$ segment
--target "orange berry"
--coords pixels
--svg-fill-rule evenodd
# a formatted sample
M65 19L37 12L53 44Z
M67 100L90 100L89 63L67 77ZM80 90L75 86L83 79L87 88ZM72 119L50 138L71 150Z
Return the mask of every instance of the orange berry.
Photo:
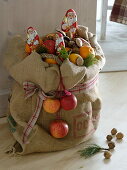
M50 64L57 64L57 62L55 60L50 58L46 58L44 61Z
M90 55L94 55L95 57L95 53L93 48L88 46L84 46L80 47L80 56L81 54L82 58L86 58Z
M60 108L60 101L57 99L46 99L43 103L43 108L46 112L51 113L56 113Z

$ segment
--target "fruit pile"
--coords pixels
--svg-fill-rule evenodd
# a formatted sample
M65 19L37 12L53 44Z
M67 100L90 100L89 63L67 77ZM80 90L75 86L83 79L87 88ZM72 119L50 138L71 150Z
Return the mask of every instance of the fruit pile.
M84 66L88 67L96 63L98 59L96 55L95 54L94 48L91 47L88 36L88 30L86 27L80 28L77 23L77 17L76 13L73 9L69 9L66 13L61 25L61 30L57 30L55 31L57 32L48 34L41 38L39 37L37 32L33 27L29 27L27 30L27 41L26 45L25 50L28 55L35 51L41 55L43 61L48 63L51 64L56 64L61 65L63 61L67 59L67 58L73 63L76 65L80 66Z
M60 110L61 109L68 110L66 111L71 110L72 110L76 108L77 104L77 99L74 95L69 92L64 92L63 96L60 96L62 97L55 99L57 98L51 99L46 99L43 103L43 109L48 113L53 114L57 114ZM57 118L57 119L51 122L50 126L49 130L50 128L50 133L53 137L57 138L61 138L65 137L68 133L69 129L67 122L61 119L62 118Z
M78 26L77 21L77 17L76 13L73 9L69 9L66 13L61 24L61 30L57 30L55 31L57 32L48 34L41 38L39 36L37 32L33 27L29 27L27 30L27 38L25 50L28 55L29 55L33 52L37 52L41 57L43 61L49 64L58 64L58 66L62 64L64 60L68 59L74 64L78 66L84 66L88 67L96 63L98 59L96 55L95 54L94 48L91 47L88 36L88 30L87 28L82 26L82 29ZM53 98L47 98L43 103L43 108L46 112L51 114L55 114L59 113L60 109L69 110L75 109L77 105L77 98L72 94L65 89L63 84L63 86L61 90L60 88L60 92L62 90L63 94L60 97L56 96ZM61 119L61 118L53 121L50 125L50 132L53 137L57 138L61 138L65 137L68 133L69 128L67 122Z

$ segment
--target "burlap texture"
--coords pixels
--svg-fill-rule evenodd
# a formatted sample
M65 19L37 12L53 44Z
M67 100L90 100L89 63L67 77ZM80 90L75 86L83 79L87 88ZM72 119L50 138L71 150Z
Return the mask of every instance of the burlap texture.
M61 109L60 114L62 119L67 121L69 128L69 133L65 138L61 139L56 139L50 135L49 130L49 126L50 122L56 118L56 115L47 113L42 109L39 117L36 124L28 138L29 144L22 144L22 136L23 130L30 118L36 107L37 93L36 93L31 97L26 100L24 98L23 82L28 81L35 83L39 87L46 93L57 90L60 80L60 76L59 69L57 65L51 65L42 61L40 55L34 52L30 55L26 57L24 50L25 41L19 36L12 39L8 45L5 62L6 67L11 75L15 81L12 90L12 94L10 102L8 115L10 113L16 123L16 131L13 132L13 135L17 143L13 146L13 152L20 154L26 154L36 152L45 152L63 150L72 147L89 139L97 128L101 107L101 101L98 92L98 88L97 84L91 89L74 94L77 98L78 102L77 106L74 110L68 111ZM96 75L97 75L102 68L105 62L104 56L100 46L96 43L93 42L94 37L90 39L92 46L96 45L96 52L99 56L99 59L97 63L87 68L83 66L80 67L75 65L68 60L64 61L60 67L61 73L63 80L64 85L66 89L70 89L79 83L84 83L91 79Z

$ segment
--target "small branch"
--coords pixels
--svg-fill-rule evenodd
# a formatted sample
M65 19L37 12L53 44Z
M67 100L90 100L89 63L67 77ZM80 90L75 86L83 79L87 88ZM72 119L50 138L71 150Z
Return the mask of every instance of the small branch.
M105 150L110 151L110 149L106 148L101 148L101 150Z

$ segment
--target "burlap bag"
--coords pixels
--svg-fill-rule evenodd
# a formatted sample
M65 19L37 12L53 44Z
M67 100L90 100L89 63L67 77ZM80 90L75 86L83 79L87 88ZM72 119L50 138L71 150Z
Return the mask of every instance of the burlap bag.
M69 132L67 136L61 139L57 139L51 136L49 132L49 125L52 120L56 119L56 114L50 114L45 112L42 108L38 119L32 131L28 137L28 143L24 144L22 141L22 137L23 131L28 122L36 107L38 92L36 91L32 96L25 100L24 95L23 83L26 81L32 82L36 85L46 93L52 91L56 91L59 85L60 80L60 76L59 69L57 65L53 65L46 63L41 60L41 56L35 52L30 55L26 57L24 50L25 43L23 39L19 36L17 36L10 41L6 54L6 58L5 63L6 67L13 78L15 80L14 83L10 100L8 116L9 125L16 142L10 151L21 155L36 152L46 152L62 150L72 147L85 141L90 138L97 128L101 107L101 101L98 92L97 80L99 71L101 70L105 62L104 56L100 46L97 43L95 39L95 34L88 38L95 49L99 59L97 63L87 68L83 66L77 66L72 63L68 60L64 61L60 68L61 73L63 80L64 85L67 90L74 90L76 85L83 85L84 89L79 89L72 93L77 97L78 103L75 109L70 111L60 110L60 115L63 120L66 120L69 126Z

